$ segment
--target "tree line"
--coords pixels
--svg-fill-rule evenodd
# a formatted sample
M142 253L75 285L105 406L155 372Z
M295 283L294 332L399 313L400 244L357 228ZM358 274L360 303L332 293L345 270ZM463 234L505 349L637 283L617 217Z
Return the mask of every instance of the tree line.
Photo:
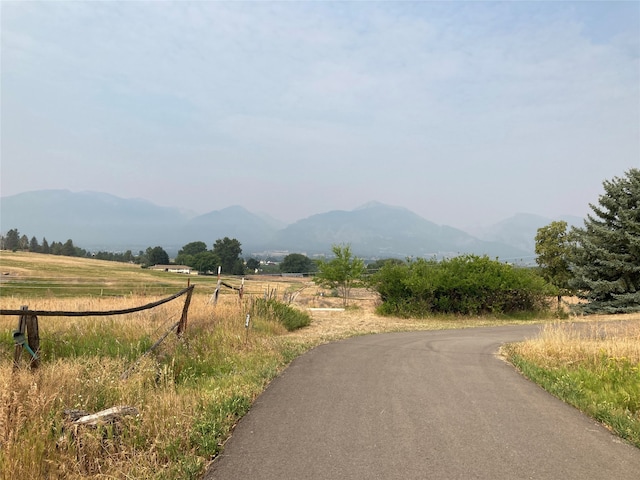
M115 261L139 264L146 268L155 265L167 265L171 263L169 256L165 249L160 246L149 247L145 250L140 250L137 255L130 250L123 252L112 252L104 251L92 252L74 245L73 240L69 239L64 243L56 241L49 243L44 236L41 244L34 235L30 240L26 234L20 234L19 229L15 228L9 230L5 235L0 235L0 250L21 251L75 257L84 257L110 261ZM205 271L212 271L222 264L225 272L229 274L242 274L244 270L243 261L239 258L242 251L238 240L226 238L217 240L212 251L208 251L204 242L193 242L184 246L176 259L177 263L181 263Z
M64 256L93 258L103 260L139 264L145 267L157 265L168 265L172 262L166 250L160 246L149 247L135 255L130 249L124 252L113 252L105 251L91 252L75 245L72 239L68 239L65 243L55 241L50 243L43 237L41 244L34 235L31 239L26 235L21 233L15 228L8 231L6 235L0 235L0 250L23 251ZM185 265L205 274L217 272L219 266L226 275L243 275L247 271L255 271L262 267L260 261L254 258L250 258L245 262L241 256L242 252L241 243L235 238L225 237L217 240L209 250L205 242L199 241L190 242L181 248L173 262L174 264ZM305 255L293 253L286 256L277 267L277 272L284 273L314 273L317 269L316 263Z
M69 238L65 243L53 241L50 244L44 236L40 244L37 238L33 235L30 240L26 234L20 234L19 230L14 228L8 231L6 235L0 236L0 250L23 251L27 251L39 253L68 256L77 256L82 257L87 256L87 251L74 245L73 241Z
M349 247L334 246L335 259L319 263L318 283L337 289L347 305L351 289L355 286L365 286L376 291L381 297L380 313L407 316L423 316L430 313L477 314L508 314L548 309L547 297L557 296L559 308L562 296L575 295L584 301L576 308L584 313L626 313L640 311L640 169L632 168L621 178L603 181L604 193L598 198L598 204L590 204L592 212L584 221L584 227L567 230L567 222L559 221L538 229L535 240L538 267L534 269L517 267L484 257L466 255L440 261L423 259L403 261L391 260L381 261L376 272L368 274L363 261L352 256Z
M114 252L104 251L92 252L75 245L72 239L68 239L65 243L54 241L50 243L43 237L41 244L34 235L30 240L27 235L21 234L17 228L9 230L5 235L0 235L0 250L21 251L26 251L36 253L76 257L83 257L111 261L140 264L144 266L149 266L159 263L169 263L169 257L162 247L149 247L144 251L139 251L137 255L130 250L123 252Z
M75 245L72 239L68 239L65 243L54 241L50 243L43 237L41 244L34 235L30 240L27 235L21 234L17 228L9 230L6 235L0 235L0 250L25 251L36 253L75 257L93 258L103 260L139 264L143 266L151 266L157 263L169 263L169 257L162 247L149 247L144 251L139 251L137 255L130 250L123 252L112 252L104 251L92 252Z

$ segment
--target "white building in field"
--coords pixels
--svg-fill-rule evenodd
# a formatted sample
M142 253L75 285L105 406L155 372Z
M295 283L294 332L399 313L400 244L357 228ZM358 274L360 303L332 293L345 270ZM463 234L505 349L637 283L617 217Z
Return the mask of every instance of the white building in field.
M171 273L190 274L197 274L198 272L191 267L184 265L154 265L148 269L163 271Z

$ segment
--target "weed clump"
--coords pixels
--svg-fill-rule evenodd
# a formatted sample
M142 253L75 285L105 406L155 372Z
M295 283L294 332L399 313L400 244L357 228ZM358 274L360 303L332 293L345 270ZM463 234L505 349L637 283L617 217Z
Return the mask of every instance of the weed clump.
M258 298L253 301L251 307L251 313L252 317L259 317L271 321L275 320L281 323L289 332L307 326L311 323L311 317L306 313L272 298L266 299L262 299Z

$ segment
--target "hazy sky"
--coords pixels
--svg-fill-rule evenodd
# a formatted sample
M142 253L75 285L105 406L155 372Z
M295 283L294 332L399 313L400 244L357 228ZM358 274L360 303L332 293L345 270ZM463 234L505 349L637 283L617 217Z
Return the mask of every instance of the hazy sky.
M42 189L94 190L128 198L141 197L159 205L181 207L202 213L238 204L289 222L333 209L350 210L372 200L405 207L434 222L460 227L492 223L521 211L553 217L565 214L584 215L602 192L602 182L640 165L640 2L157 2L1 2L1 183L2 196Z

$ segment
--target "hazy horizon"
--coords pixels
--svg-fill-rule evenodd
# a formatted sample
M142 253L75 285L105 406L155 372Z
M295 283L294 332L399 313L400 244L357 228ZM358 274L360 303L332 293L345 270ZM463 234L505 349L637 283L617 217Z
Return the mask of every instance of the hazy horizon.
M602 183L640 165L640 2L184 2L1 2L0 181L2 197L44 189L104 192L124 198L141 198L158 205L191 210L200 214L238 204L288 223L330 210L352 210L371 201L404 207L433 222L460 228L491 224L520 212L554 218L565 215L584 217L603 191Z
M91 194L106 195L126 200L141 201L162 208L166 208L175 209L184 213L187 217L192 218L218 211L238 207L242 208L253 214L261 216L269 217L274 220L285 225L289 225L316 215L320 215L330 213L334 211L355 211L376 204L394 208L403 208L417 214L417 213L410 208L405 206L387 204L374 199L351 208L347 208L335 209L313 212L303 217L297 218L287 221L274 216L269 212L257 210L252 210L243 205L238 204L228 205L223 207L201 211L187 209L174 205L161 205L142 197L120 197L104 191L74 191L67 189L47 189L22 192L12 195L2 195L0 198L11 197L18 195L22 195L35 194L43 192L69 192L73 194ZM552 220L571 217L586 218L568 213L556 215L548 217L531 212L515 212L506 217L498 219L497 223L521 215L530 215L543 217ZM481 223L478 223L464 227L455 227L464 230L465 228L482 227L489 227L493 224ZM439 224L445 226L455 226L450 222L446 222ZM424 217L418 213L425 220L432 221L432 219Z

